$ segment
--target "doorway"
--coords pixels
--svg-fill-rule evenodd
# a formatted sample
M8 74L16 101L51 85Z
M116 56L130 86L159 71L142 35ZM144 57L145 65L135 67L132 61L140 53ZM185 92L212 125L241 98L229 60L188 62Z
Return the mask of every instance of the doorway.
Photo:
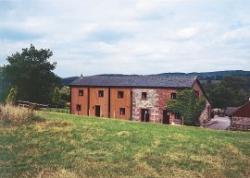
M95 115L96 117L100 117L100 105L96 105L95 108Z
M165 124L170 124L170 114L166 108L164 111L163 109L163 118L162 123Z
M149 109L141 109L141 122L149 122L150 120L150 118Z

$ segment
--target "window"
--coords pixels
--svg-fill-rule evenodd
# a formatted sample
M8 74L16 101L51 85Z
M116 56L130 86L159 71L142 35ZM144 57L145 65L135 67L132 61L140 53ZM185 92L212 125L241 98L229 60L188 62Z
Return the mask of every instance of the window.
M99 98L100 97L104 97L104 91L103 90L99 90L98 93Z
M171 93L171 99L176 99L176 93Z
M122 91L118 91L118 98L123 98L124 96L124 92Z
M79 104L76 105L76 110L79 111L81 111L81 105Z
M199 98L199 91L194 90L195 94L196 97Z
M148 99L147 98L147 92L142 92L141 98L144 100Z
M125 108L120 108L120 115L125 115Z
M84 95L84 91L83 90L79 90L78 93L79 96L83 96Z

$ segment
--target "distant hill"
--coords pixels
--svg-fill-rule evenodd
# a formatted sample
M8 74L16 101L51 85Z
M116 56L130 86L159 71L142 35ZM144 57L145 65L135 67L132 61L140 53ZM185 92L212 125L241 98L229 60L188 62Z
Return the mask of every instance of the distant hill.
M163 73L158 75L195 75L199 77L199 79L204 80L220 80L224 78L224 77L231 76L246 77L250 77L250 71L236 70L230 70L226 71L222 71L208 72L204 72L198 73L200 72L186 73Z
M196 75L201 80L221 80L225 77L230 76L249 77L250 77L250 71L236 70L227 70L229 71L224 71L206 72L201 72L183 73L179 72L171 73L167 73L155 74L158 75L177 76L184 75ZM75 76L73 77L62 78L62 81L63 85L68 85L76 79L79 77ZM112 76L116 75L119 76L123 74L102 74L104 75L108 75Z
M73 76L73 77L62 78L62 84L64 85L68 85L74 81L74 80L78 78L77 76Z

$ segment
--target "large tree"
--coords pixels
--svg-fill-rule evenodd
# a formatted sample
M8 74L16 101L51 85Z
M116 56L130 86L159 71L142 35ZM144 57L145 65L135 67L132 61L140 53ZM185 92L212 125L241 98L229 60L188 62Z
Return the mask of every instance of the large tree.
M0 102L3 102L5 99L8 93L9 88L9 84L4 75L3 67L0 67Z
M4 68L4 73L9 81L13 87L17 88L18 93L17 94L17 99L28 100L33 102L46 103L50 102L54 87L59 84L60 80L53 72L54 68L55 70L56 62L52 63L48 60L53 54L51 50L47 49L37 49L32 45L29 46L31 47L22 49L22 53L18 52L7 57L8 64Z
M184 118L184 124L189 125L199 125L199 118L201 114L205 107L206 103L205 99L202 96L201 98L197 97L194 91L190 89L184 89L186 90L181 90L177 92L177 96L176 99L172 100L170 100L167 104L167 108L171 111L178 114L182 117Z

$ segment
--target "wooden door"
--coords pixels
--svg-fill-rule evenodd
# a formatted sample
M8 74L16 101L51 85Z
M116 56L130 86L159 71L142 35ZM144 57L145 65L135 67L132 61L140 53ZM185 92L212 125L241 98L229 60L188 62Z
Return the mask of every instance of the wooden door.
M149 110L147 109L141 109L141 121L144 122L149 122L150 121L150 117Z
M100 117L100 105L96 105L95 108L95 115L96 117Z
M170 115L168 111L167 110L163 110L163 118L162 123L165 124L170 124Z

